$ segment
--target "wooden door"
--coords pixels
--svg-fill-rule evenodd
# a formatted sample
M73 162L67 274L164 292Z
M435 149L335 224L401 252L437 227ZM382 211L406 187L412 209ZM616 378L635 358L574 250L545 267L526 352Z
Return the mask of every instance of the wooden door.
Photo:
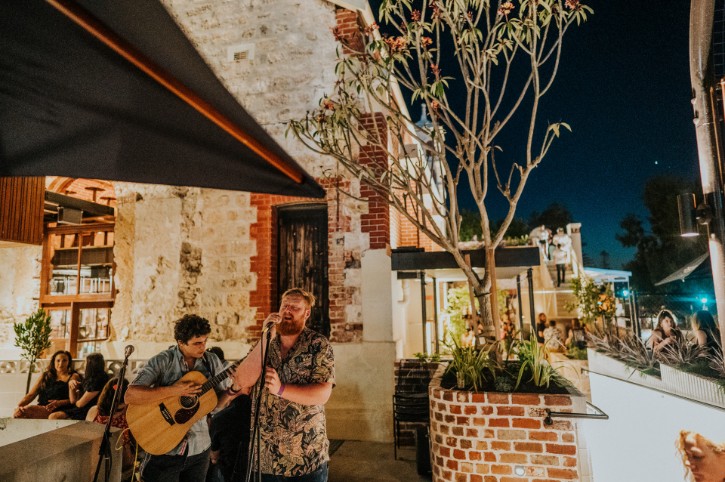
M328 221L326 204L307 204L277 208L278 228L278 290L277 297L278 303L285 290L294 287L299 287L313 294L317 301L307 322L307 326L329 337L330 331L328 285Z

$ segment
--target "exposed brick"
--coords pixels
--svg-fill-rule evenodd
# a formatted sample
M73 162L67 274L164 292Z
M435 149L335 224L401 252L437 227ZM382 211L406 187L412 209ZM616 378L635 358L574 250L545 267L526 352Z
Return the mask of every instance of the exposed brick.
M572 455L576 454L577 450L576 451L576 446L572 445L550 444L546 444L546 450L548 453L557 454Z
M465 460L467 459L465 451L459 449L455 449L454 451L453 449L453 457L457 460Z
M558 437L557 432L537 431L529 431L529 437L531 440L548 441L557 441Z
M491 447L493 450L497 450L510 451L511 449L511 443L509 442L493 441L491 443Z
M524 408L515 406L500 406L495 408L498 415L509 416L524 416Z
M510 420L507 418L491 418L493 419L489 419L489 421L488 425L492 427L509 427L510 425Z
M570 396L560 395L544 395L544 401L545 405L550 406L568 406L572 405L572 400Z
M540 404L540 396L533 394L517 394L515 393L511 395L511 402L514 404L535 406Z
M510 400L510 395L506 393L500 393L488 392L487 397L488 403L495 404L508 404Z
M531 454L530 459L530 463L536 465L555 466L559 466L560 462L559 457L550 455Z
M517 451L526 452L539 453L543 451L543 446L541 443L531 442L514 442L514 450Z
M497 439L506 440L526 440L527 431L522 430L501 429L497 430Z
M578 478L578 474L576 470L568 469L553 468L549 468L547 471L548 478L549 477L561 480L574 480Z
M496 454L492 452L485 452L484 451L483 456L484 461L489 462L496 462L497 460Z
M523 464L528 462L528 458L526 454L518 453L503 453L499 455L499 461L503 463L519 463Z
M518 428L541 429L542 423L540 420L528 418L512 418L512 426Z
M562 435L562 441L565 442L569 442L571 443L575 441L575 437L573 433L565 433L563 434Z
M508 475L512 474L512 467L508 465L501 465L495 464L491 466L491 472L494 474L504 475Z

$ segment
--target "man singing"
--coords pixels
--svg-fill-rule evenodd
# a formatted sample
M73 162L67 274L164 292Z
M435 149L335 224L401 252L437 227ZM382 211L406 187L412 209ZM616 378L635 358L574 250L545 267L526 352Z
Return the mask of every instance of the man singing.
M283 294L279 313L270 314L264 325L276 324L270 344L268 362L260 404L259 427L261 434L260 466L263 482L326 482L328 473L329 443L327 438L324 405L330 397L334 383L334 358L331 346L325 337L305 326L315 302L314 296L299 288L293 288ZM262 341L256 345L235 373L235 382L229 390L234 393L239 388L253 385L261 373L261 351ZM256 468L256 454L253 463Z
M193 396L201 393L201 385L188 380L175 384L181 377L191 370L199 371L208 378L221 373L224 369L222 364L215 354L206 351L206 342L211 329L208 320L195 315L186 315L175 323L174 334L177 344L151 358L138 374L127 390L124 401L129 404L147 404L160 401L173 396ZM205 480L210 457L209 452L211 442L206 418L202 418L192 425L184 439L173 449L166 454L157 456L148 456L143 472L143 481L148 482L193 482ZM216 387L220 407L225 405L229 398L221 387ZM219 385L229 384L227 380Z

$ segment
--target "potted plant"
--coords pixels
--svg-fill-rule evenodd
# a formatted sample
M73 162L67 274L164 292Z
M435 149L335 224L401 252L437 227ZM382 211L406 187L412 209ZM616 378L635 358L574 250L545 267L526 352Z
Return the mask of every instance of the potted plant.
M28 393L35 364L37 360L45 350L51 347L50 335L51 333L50 316L41 308L29 316L24 322L14 323L13 326L16 336L14 345L22 350L21 357L29 362L28 375L26 385L26 394Z
M429 388L431 415L430 424L434 481L456 481L472 473L489 475L491 480L503 480L508 477L525 475L530 477L574 480L579 478L577 434L576 422L572 419L547 417L549 412L583 412L585 407L584 399L547 359L548 351L533 338L525 341L516 340L507 351L511 356L500 359L497 352L504 345L503 340L480 347L463 347L453 344L450 363L440 367Z

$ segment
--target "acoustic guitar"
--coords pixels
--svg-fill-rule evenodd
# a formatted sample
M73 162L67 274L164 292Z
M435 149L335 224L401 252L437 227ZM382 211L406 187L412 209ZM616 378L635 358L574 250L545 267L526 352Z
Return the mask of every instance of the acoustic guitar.
M200 394L193 396L173 396L148 404L129 404L126 415L129 429L140 447L152 455L161 455L167 453L179 444L186 435L193 424L206 415L216 407L218 401L214 387L225 379L234 371L241 361L238 361L212 378L208 379L199 371L190 371L177 381L174 385L187 381L191 381L202 386Z

